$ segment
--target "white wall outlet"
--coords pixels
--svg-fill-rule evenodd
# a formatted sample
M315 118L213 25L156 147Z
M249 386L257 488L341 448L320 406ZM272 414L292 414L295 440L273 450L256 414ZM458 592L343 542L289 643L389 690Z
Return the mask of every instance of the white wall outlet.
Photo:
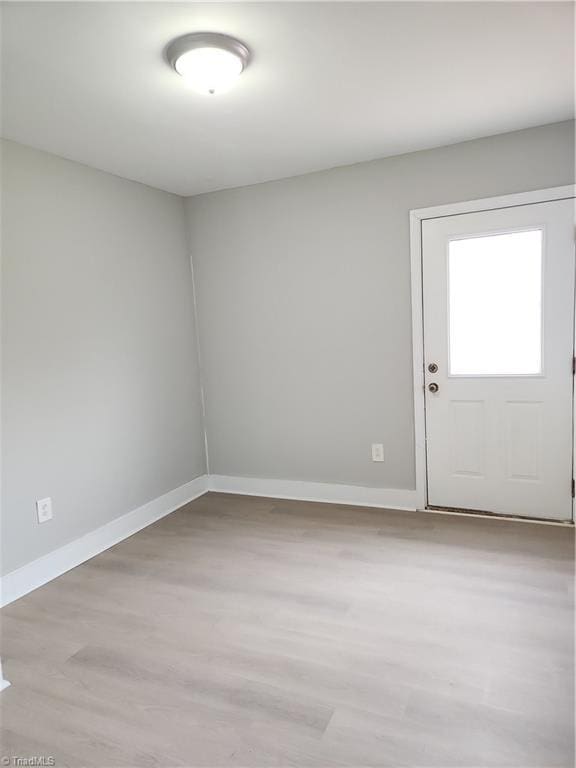
M371 448L372 454L372 461L377 462L384 462L384 451L383 444L372 444Z
M37 500L36 503L38 522L41 523L48 521L53 517L52 507L52 503L51 498L44 498L46 499Z

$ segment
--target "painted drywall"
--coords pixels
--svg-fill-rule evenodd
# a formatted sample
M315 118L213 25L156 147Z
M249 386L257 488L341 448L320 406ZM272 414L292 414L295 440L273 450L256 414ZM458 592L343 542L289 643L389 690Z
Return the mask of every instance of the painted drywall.
M194 197L186 202L197 295L210 471L215 474L340 483L399 489L415 488L410 289L409 209L574 183L574 123L565 122L289 179ZM369 448L372 442L384 443L384 463L372 463Z
M182 198L9 142L2 142L2 573L9 572L204 474L205 462L191 281ZM52 497L54 520L40 525L36 522L35 499Z

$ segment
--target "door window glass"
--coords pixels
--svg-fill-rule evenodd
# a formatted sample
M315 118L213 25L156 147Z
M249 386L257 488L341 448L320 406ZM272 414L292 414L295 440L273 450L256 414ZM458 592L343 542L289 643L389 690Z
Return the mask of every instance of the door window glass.
M541 373L542 367L541 339L542 293L542 229L457 239L449 242L448 262L449 282L449 367L451 375L532 375Z

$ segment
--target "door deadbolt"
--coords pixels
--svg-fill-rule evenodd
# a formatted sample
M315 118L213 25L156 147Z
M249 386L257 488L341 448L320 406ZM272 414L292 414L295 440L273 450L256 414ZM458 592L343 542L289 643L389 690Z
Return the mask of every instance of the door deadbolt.
M433 393L434 393L438 392L439 388L438 384L436 383L430 383L428 386L428 390Z
M428 366L428 371L431 373L436 373L438 370L438 365L435 363L430 363Z

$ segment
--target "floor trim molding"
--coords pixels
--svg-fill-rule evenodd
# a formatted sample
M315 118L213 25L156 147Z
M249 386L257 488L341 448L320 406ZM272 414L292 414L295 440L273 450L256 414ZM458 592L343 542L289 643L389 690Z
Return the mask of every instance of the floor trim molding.
M343 504L357 506L379 507L400 510L415 511L417 507L417 494L415 490L393 489L303 481L267 479L218 475L210 475L208 483L210 491L296 500Z
M174 511L180 507L204 494L208 489L208 478L205 474L155 499L87 534L78 539L7 574L0 581L0 606L7 605L93 557Z
M5 606L97 555L209 491L242 495L392 509L406 511L419 510L417 490L393 489L315 482L214 475L204 475L155 499L72 542L7 574L0 579L0 606ZM471 514L445 510L425 510L435 514ZM536 522L529 518L511 518L520 522ZM0 679L0 690L9 683ZM555 520L545 524L558 524ZM488 518L499 520L496 515Z

